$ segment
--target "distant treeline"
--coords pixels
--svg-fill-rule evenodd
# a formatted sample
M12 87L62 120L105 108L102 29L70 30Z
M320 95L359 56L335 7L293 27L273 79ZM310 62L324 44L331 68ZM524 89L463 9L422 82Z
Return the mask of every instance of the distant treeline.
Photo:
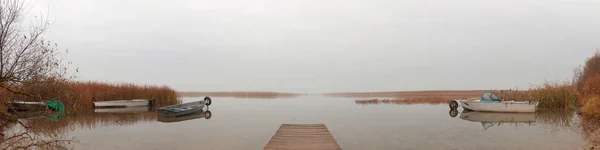
M217 97L226 97L245 98L271 98L290 97L294 97L299 95L301 94L291 93L287 93L267 92L180 92L177 94L183 97L202 97L206 96Z

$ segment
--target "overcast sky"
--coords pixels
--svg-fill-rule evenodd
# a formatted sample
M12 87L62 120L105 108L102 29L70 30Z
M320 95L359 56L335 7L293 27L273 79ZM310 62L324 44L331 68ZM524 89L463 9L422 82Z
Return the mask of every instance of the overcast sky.
M600 47L600 1L594 0L239 0L66 0L34 0L31 14L46 14L54 23L46 38L59 44L60 48L69 49L68 59L73 62L73 67L80 67L79 80L96 80L116 83L121 82L167 85L179 91L266 91L289 92L329 92L419 90L448 90L526 88L531 84L539 84L545 81L562 81L570 79L574 68L580 65Z

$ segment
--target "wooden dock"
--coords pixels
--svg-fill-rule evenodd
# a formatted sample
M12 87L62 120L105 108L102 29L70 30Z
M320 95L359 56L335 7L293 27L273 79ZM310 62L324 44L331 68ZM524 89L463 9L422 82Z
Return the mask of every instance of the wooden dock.
M332 135L324 124L282 124L275 134L268 143L264 149L267 150L278 150L291 149L314 150L341 150L341 149Z

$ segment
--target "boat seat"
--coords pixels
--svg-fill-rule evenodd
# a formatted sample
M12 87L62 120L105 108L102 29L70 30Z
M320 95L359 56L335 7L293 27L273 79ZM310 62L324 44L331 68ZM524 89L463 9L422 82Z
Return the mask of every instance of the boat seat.
M171 110L180 111L184 111L186 109L180 108L171 108Z

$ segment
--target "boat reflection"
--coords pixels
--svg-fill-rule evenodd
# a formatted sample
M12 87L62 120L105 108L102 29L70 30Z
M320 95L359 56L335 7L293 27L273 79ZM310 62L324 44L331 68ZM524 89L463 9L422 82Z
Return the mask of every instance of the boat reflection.
M453 118L456 118L454 117L458 116L459 113L458 110L454 109L452 109L449 111L449 115Z
M49 111L20 111L7 114L3 114L0 118L0 149L68 149L67 144L75 140L66 138L63 132L58 131L40 132L35 132L39 130L38 126L32 126L30 122L33 121L39 121L53 123L57 123L64 113Z
M503 124L526 124L530 125L536 122L536 117L535 113L499 113L487 112L467 111L463 111L460 115L461 119L473 122L480 122L485 130L486 130L491 127L495 126L499 126Z
M208 109L208 105L204 110L200 111L190 114L182 116L174 117L173 117L158 115L157 120L157 121L165 123L170 123L186 121L190 120L203 118L207 120L211 118L212 116L212 112Z
M154 107L146 106L140 106L138 107L133 107L115 108L102 108L94 109L94 113L137 113L150 112L154 111Z

